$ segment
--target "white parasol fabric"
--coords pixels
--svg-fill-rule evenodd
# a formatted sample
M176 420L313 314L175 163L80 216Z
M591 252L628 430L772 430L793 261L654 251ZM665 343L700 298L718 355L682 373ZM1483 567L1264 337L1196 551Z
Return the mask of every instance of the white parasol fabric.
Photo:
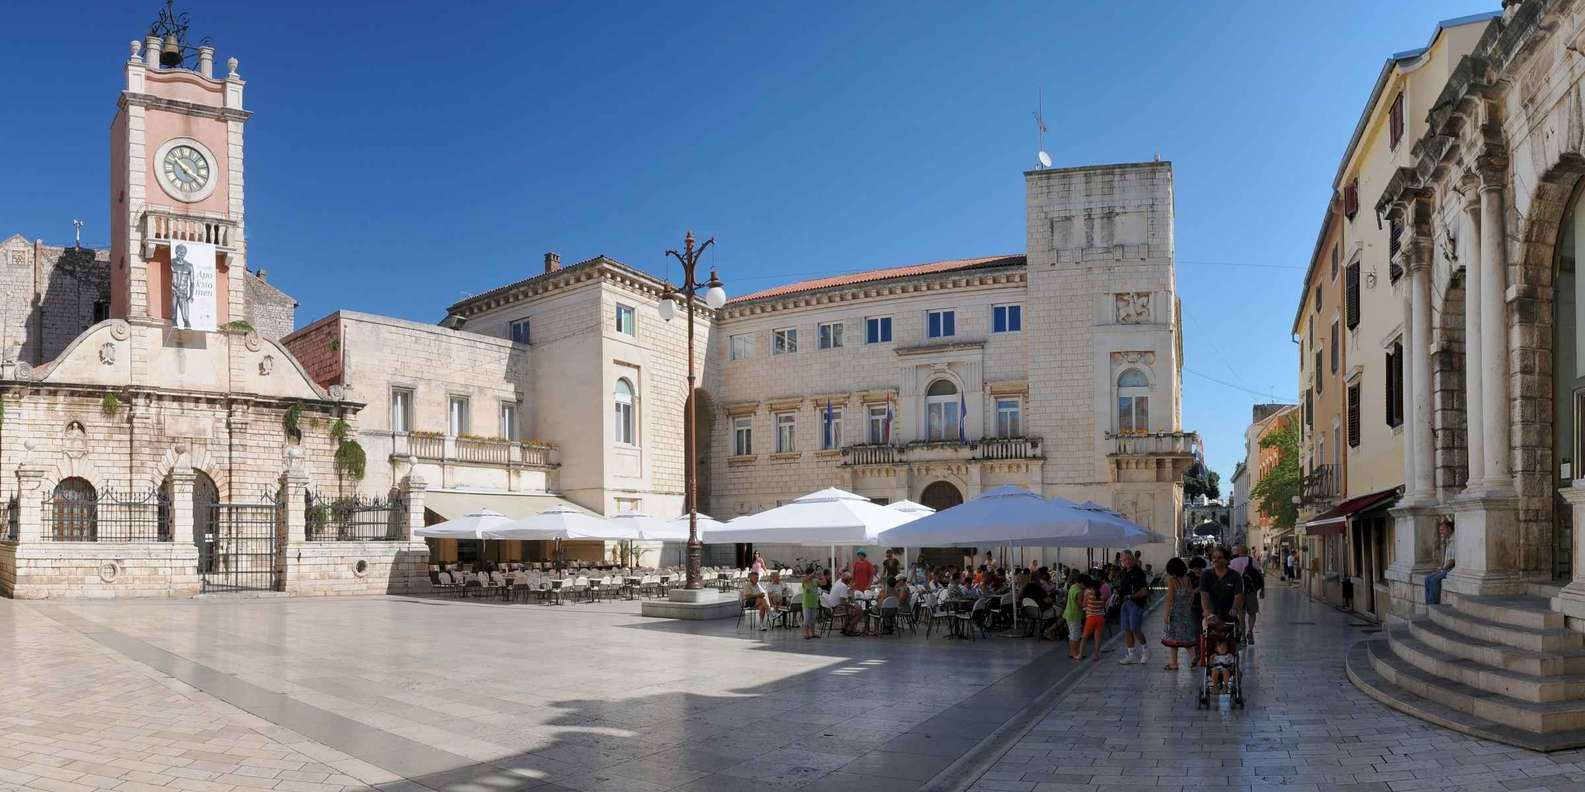
M639 540L656 541L685 542L688 538L688 527L686 519L680 523L659 519L637 511L620 512L609 519L612 523L635 532ZM701 538L705 533L702 524L700 530Z
M901 512L875 503L864 497L835 488L829 488L799 498L789 503L759 513L738 518L709 533L710 543L741 543L786 544L810 546L865 546L878 544L877 537L882 532L913 520L918 515Z
M1081 534L1088 525L1089 516L1075 509L1052 503L1030 491L1015 486L1006 486L993 489L959 505L924 516L902 526L885 532L878 538L884 546L929 547L1014 545L1062 547L1062 541Z
M726 523L717 520L702 512L696 514L698 528L701 538L711 532L724 527ZM680 516L667 521L668 522L681 527L681 538L677 541L686 541L689 527L689 515L685 513Z
M487 509L482 509L463 517L415 529L413 534L418 537L477 540L483 538L482 531L500 527L510 523L511 519L498 512Z
M1087 537L1090 542L1087 546L1111 547L1127 547L1140 544L1162 543L1171 541L1163 536L1131 521L1119 513L1091 501L1084 501L1079 508L1096 513L1099 519L1098 523L1092 524L1092 533Z
M628 541L640 539L637 531L614 523L606 518L558 505L534 515L493 528L482 531L482 538L513 540L595 540Z
M910 500L901 500L887 505L886 508L908 514L919 515L919 516L936 513L935 509Z

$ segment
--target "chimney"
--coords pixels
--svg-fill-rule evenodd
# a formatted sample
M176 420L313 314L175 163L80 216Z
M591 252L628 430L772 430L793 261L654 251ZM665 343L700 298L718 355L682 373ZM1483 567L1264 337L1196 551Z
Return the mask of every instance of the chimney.
M560 269L560 257L558 253L554 252L547 252L544 256L544 272L549 273Z

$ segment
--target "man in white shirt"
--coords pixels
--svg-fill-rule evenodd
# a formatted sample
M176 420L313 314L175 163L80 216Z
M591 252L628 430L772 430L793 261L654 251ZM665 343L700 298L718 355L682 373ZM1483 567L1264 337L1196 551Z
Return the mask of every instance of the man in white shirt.
M758 612L760 620L760 631L768 630L768 620L770 609L769 594L765 585L760 582L759 574L755 572L750 572L742 589L742 597L743 607L754 606Z
M847 635L857 634L854 630L860 611L858 607L851 602L851 585L852 577L851 573L844 572L837 580L833 581L830 591L824 598L826 606L835 612L845 614L845 619L843 633Z

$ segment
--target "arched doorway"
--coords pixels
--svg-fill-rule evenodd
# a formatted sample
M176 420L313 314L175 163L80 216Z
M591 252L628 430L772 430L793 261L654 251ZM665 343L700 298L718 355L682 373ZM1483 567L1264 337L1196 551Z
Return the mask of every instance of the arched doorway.
M1554 577L1565 580L1571 577L1573 532L1571 507L1555 492L1582 474L1579 450L1583 447L1579 412L1585 405L1585 347L1580 336L1585 327L1579 314L1581 306L1580 291L1585 288L1585 280L1577 271L1579 262L1585 259L1585 207L1582 203L1582 191L1576 188L1561 223L1556 254L1553 303L1553 380L1553 452L1552 457L1553 503L1552 572Z
M921 503L937 511L956 506L962 503L964 499L959 489L951 483L946 481L938 481L926 486L921 495Z

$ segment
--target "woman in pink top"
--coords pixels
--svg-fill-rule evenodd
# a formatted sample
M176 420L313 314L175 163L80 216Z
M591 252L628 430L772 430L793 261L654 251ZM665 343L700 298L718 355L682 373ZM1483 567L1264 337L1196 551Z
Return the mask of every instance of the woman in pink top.
M751 571L759 575L763 575L765 568L764 560L760 552L755 551L751 567Z

